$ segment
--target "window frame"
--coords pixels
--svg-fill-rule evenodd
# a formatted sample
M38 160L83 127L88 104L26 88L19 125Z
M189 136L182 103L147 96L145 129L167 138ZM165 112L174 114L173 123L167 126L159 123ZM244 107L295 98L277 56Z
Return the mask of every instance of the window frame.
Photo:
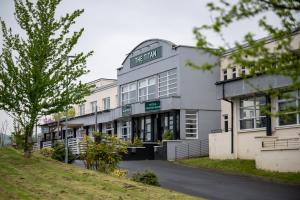
M79 115L82 116L80 115L85 115L85 104L80 104L79 107Z
M174 69L169 70L158 74L157 78L158 90L158 97L161 98L177 95L178 83L177 71L175 67ZM170 92L173 90L175 90L175 92ZM162 89L162 88L167 88L163 90ZM166 85L161 85L164 84ZM163 93L165 94L160 94ZM174 78L171 78L172 77ZM163 80L164 79L166 80ZM164 81L161 81L162 80Z
M300 124L300 111L296 111L286 113L286 115L292 114L296 114L296 123L292 124L286 124L280 125L280 116L276 117L276 123L277 127L282 127L299 126ZM279 103L292 102L293 100L293 98L285 99L279 99L279 96L277 96L276 100L276 111L279 112ZM296 108L299 108L300 104L300 90L295 90L297 91L288 91L283 93L294 92L296 92L296 96L294 100L295 103L296 101Z
M237 69L235 65L233 68L232 66L232 79L236 79L237 77Z
M186 110L185 113L185 124L184 122L185 126L185 138L188 139L198 139L199 135L199 130L198 125L199 127L199 121L198 117L199 113L198 110ZM194 133L188 133L187 130L196 130L196 132ZM196 116L196 118L195 119L189 118L186 117L188 116ZM185 125L195 125L195 128L188 127ZM196 137L186 136L189 134L194 134L195 136ZM191 121L195 121L195 123L188 122L187 124L187 119ZM193 114L187 114L187 112L196 112Z
M157 75L153 75L155 76L152 76L142 79L137 82L137 89L138 93L137 97L139 102L142 102L154 99L158 98L157 97L158 80ZM150 86L154 86L155 90L153 93L149 93L149 87L152 87ZM147 90L146 91L146 93L142 95L140 94L141 92L139 91L143 89ZM154 84L150 84L150 80L153 79L155 80L155 82ZM145 85L141 86L139 85L143 82L145 82ZM150 95L154 95L154 97L153 98L149 98ZM146 97L143 99L141 98Z
M110 97L104 97L106 98L102 98L103 108L103 110L110 110L111 109L110 106Z
M223 79L224 81L228 80L228 70L226 69L221 70L223 71Z
M257 111L260 110L256 108L259 106L263 106L264 105L266 106L267 104L266 100L266 96L262 95L258 95L260 96L254 96L242 98L239 99L239 108L238 110L239 114L239 118L238 123L239 121L239 126L238 126L240 131L250 130L257 129L265 129L266 127L266 125L262 127L257 127L257 121L255 120L265 118L265 121L267 116L265 115L261 115L257 116ZM241 109L249 108L252 107L254 108L254 116L249 118L241 118ZM251 128L241 128L241 121L243 120L253 120L253 127ZM244 99L254 99L254 103L253 106L245 106L241 107L241 101ZM258 98L260 98L263 97L265 98L265 104L261 104L257 104L258 100Z
M138 94L138 90L137 92L138 88L137 81L133 81L135 82L128 83L123 85L122 84L120 88L121 96L120 94L121 98L121 105L125 105L137 102ZM125 101L123 98L123 94L127 94L127 98ZM131 92L132 92L135 91L135 97L131 97ZM130 86L132 85L135 85L135 89L133 91ZM123 88L127 88L127 91L123 92Z
M97 108L97 101L94 101L90 102L91 107L91 111L92 113L96 112Z
M122 121L121 124L121 139L125 140L126 141L130 141L131 139L131 124L130 120L126 121ZM123 131L125 130L123 129L127 129L127 133L126 138L124 137L125 135ZM126 123L126 126L124 126L124 123Z

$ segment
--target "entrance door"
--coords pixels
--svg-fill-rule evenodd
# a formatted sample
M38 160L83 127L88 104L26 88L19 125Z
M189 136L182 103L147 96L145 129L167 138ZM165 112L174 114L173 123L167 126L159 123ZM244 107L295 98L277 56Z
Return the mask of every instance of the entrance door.
M152 140L151 133L151 128L152 130L151 123L151 116L147 116L146 118L145 116L145 141L150 141Z

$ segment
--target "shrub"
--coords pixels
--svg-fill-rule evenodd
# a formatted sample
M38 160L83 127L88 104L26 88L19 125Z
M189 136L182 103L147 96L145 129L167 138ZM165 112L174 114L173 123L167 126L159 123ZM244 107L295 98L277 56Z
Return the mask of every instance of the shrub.
M136 136L135 135L134 140L132 144L132 146L137 147L142 147L143 145L143 144L140 138Z
M42 148L40 151L41 154L46 157L52 157L53 153L54 153L54 149L50 147L44 147L46 148Z
M110 173L116 169L118 164L121 160L121 154L123 153L127 153L127 147L126 143L120 140L114 136L105 135L101 140L101 141L102 142L98 143L93 142L90 138L86 137L84 139L82 142L83 149L80 149L80 158L84 161L86 169L95 169L101 171L101 172Z
M140 172L138 171L134 173L133 172L132 179L134 181L139 182L150 185L159 186L159 184L158 179L155 173L151 171L147 170L143 171L145 172Z
M53 153L52 158L59 161L64 162L65 160L65 147L64 143L56 143L53 147ZM76 158L70 149L69 147L68 149L68 163L72 163Z
M97 144L101 143L103 138L105 137L105 133L99 132L93 132L94 140L96 144Z
M128 170L120 169L116 169L110 173L112 174L111 175L118 177L126 177L128 173Z
M163 140L172 140L173 138L173 133L170 131L172 130L166 129L163 134L162 136Z

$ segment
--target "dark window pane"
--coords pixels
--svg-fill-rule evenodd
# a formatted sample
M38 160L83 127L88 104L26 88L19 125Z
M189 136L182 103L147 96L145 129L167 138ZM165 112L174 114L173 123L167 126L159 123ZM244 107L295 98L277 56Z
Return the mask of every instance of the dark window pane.
M286 125L297 124L297 114L295 113L291 114L288 114L280 116L279 117L279 125Z
M256 121L256 128L261 128L266 127L266 117L260 117L262 118L257 118Z
M245 120L240 120L240 129L250 129L254 128L254 119L243 119Z

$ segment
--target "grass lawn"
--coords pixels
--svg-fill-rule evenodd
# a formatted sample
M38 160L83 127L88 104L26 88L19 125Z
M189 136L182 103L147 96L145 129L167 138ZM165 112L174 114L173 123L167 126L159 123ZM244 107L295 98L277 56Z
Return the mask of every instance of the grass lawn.
M235 173L236 174L253 176L258 177L265 179L270 180L277 182L290 184L295 185L300 185L300 173L289 173L291 172L286 173L274 172L257 169L255 167L255 161L253 160L242 160L238 159L232 160L212 160L207 157L203 157L201 158L195 158L183 160L175 161L178 163L195 167L206 168L218 170L225 172Z
M119 178L93 171L82 169L71 165L67 165L53 160L44 158L38 154L34 154L31 159L24 159L19 151L9 148L4 149L0 149L0 199L46 199L56 200L61 199L98 199L109 200L113 199L122 200L146 199L163 200L170 199L174 200L191 199L200 199L195 197L190 196L164 189L157 187L145 185L131 181L125 178Z

